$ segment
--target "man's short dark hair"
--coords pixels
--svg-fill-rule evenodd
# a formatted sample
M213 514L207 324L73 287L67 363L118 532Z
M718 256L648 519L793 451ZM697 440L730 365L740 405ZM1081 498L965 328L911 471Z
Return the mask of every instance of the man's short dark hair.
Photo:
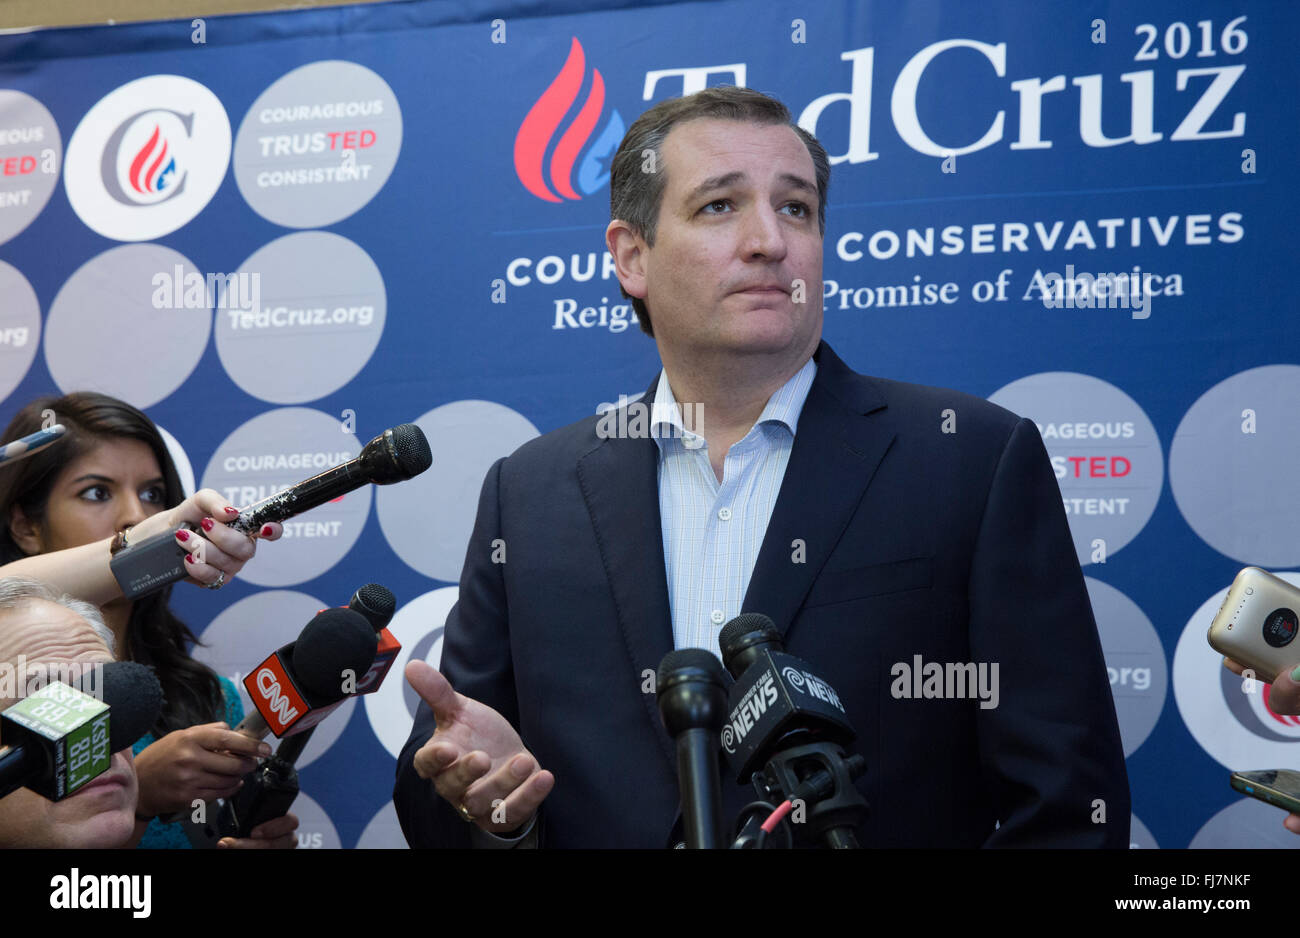
M812 159L818 191L818 229L824 234L826 205L830 174L830 162L825 150L814 136L793 122L789 110L777 99L750 89L731 86L719 86L705 89L690 96L663 101L643 113L627 131L611 163L611 218L625 221L652 247L655 240L658 216L667 182L661 151L662 143L674 126L689 120L704 119L728 120L763 125L783 125L791 127L803 141ZM653 337L650 315L643 300L630 296L619 284L623 296L630 299L643 331ZM647 159L648 151L653 153L653 161Z

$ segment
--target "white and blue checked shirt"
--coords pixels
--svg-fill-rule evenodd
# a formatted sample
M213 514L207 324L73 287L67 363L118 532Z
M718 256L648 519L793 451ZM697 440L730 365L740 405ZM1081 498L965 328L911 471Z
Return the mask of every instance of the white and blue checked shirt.
M652 432L659 449L658 481L664 555L675 648L699 647L720 654L718 639L723 625L739 614L790 457L798 420L816 372L816 363L811 359L772 395L754 426L726 454L722 482L716 480L705 440L685 428L665 371L661 372L652 409Z

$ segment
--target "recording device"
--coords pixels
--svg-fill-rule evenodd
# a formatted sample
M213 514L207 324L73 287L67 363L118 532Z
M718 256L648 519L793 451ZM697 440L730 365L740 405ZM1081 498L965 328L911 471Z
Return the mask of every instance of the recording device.
M72 795L109 768L113 754L128 747L145 735L157 720L162 706L162 690L154 673L146 666L132 662L113 662L89 666L76 687L60 682L50 682L0 714L0 736L7 745L0 752L0 799L24 786L54 802Z
M1300 643L1293 642L1300 628L1300 589L1254 566L1242 569L1235 578L1207 633L1208 642L1216 651L1254 671L1257 680L1271 684L1280 672L1300 662Z
M1244 771L1233 772L1230 777L1232 787L1242 793L1293 813L1300 814L1300 772L1283 769L1270 769L1266 770Z
M686 848L695 849L717 849L724 845L721 805L719 753L719 736L727 715L727 679L721 664L713 654L703 649L689 648L669 652L662 660L656 676L657 701L665 729L675 741Z
M47 428L44 428L17 440L0 446L0 465L15 462L35 454L51 445L61 438L66 432L66 427L61 424L55 424Z
M283 521L351 492L366 484L391 484L409 479L427 470L433 460L425 434L417 425L407 423L387 430L367 443L357 457L285 489L242 510L229 526L248 534L259 531L265 523ZM133 599L153 592L187 576L183 560L187 551L174 541L178 529L129 544L111 558L110 567L126 598Z
M769 825L759 823L760 813L772 818L787 802L807 813L791 840L809 844L821 841L832 848L857 847L853 828L865 818L868 806L852 782L866 767L861 755L847 756L843 747L856 737L836 691L803 661L785 653L780 634L768 616L747 612L725 625L719 638L723 662L735 680L728 698L728 717L721 734L723 750L740 783L749 780L760 798L742 811L735 847L748 848L764 847Z
M242 682L255 707L235 729L255 739L263 738L269 732L278 737L300 733L314 726L337 708L372 666L377 647L377 637L370 623L360 614L349 608L330 608L319 613L304 627L298 639L278 649L249 673Z

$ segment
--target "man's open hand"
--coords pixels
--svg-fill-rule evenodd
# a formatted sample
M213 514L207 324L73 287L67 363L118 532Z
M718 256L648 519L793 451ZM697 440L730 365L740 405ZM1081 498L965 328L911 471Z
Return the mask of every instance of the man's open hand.
M481 703L456 692L443 675L423 661L411 661L404 670L407 681L432 710L438 727L432 737L416 753L412 764L420 777L432 779L437 792L463 815L467 813L482 830L500 835L515 830L526 824L554 786L554 775L538 766L536 759L525 749L517 732L501 714Z

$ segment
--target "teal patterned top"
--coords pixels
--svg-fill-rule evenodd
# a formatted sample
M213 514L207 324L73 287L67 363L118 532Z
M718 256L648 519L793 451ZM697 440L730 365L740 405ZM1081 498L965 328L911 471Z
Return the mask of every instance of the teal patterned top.
M167 824L154 817L149 824L139 845L140 849L192 849L189 841L179 824ZM225 722L233 728L245 717L241 699L235 684L226 677L218 676L225 702ZM133 747L133 755L138 755L145 748L157 740L151 732L136 742Z

